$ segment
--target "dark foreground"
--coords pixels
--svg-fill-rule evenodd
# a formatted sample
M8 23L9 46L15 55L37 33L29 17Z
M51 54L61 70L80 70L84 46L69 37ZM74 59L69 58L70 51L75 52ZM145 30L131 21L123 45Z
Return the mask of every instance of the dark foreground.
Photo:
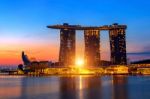
M124 75L108 76L80 76L61 76L41 77L35 77L15 76L2 76L1 74L0 79L0 99L150 99L150 76L128 76Z

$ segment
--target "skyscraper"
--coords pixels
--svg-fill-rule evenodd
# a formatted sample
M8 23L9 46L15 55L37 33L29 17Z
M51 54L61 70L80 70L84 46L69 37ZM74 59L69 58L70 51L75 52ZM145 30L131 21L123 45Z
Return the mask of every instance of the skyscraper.
M63 66L74 65L75 59L75 31L78 30L84 30L84 34L85 50L85 54L84 52L85 58L85 65L88 66L93 66L95 67L100 66L100 31L105 30L109 31L110 45L111 55L111 63L115 65L119 65L120 64L124 65L127 64L126 55L126 46L125 31L127 27L126 25L120 25L116 24L116 23L112 25L96 26L89 26L73 25L69 25L66 23L62 25L53 25L47 26L48 28L59 29L60 29L60 46L59 61L61 66Z
M117 65L122 64L120 65L125 65L127 64L126 55L126 43L125 32L125 28L114 28L118 26L119 25L115 24L111 26L114 27L113 29L109 30L110 42L111 56L111 60L112 64Z
M84 30L84 34L85 46L85 64L89 66L99 66L100 64L100 33L99 32L101 31L97 30Z
M60 48L59 57L59 61L61 66L65 66L74 65L75 61L75 29L72 29L64 28L60 30ZM65 23L64 26L68 26L69 25Z

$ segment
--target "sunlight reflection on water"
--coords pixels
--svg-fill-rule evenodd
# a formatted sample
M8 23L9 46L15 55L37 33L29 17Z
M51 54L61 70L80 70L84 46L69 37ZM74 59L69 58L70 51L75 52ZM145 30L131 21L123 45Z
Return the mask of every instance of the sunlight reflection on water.
M150 77L148 76L100 76L102 77L94 76L61 76L41 77L35 77L15 76L0 76L0 99L5 99L9 98L14 99L30 99L28 98L49 99L128 99L138 99L136 98L141 99L144 97L144 99L148 99L150 96L150 85L149 80L150 82Z

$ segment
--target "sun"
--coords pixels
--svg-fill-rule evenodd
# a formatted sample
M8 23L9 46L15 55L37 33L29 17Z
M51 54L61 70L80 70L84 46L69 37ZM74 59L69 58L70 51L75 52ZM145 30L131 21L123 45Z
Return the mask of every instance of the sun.
M80 58L76 59L76 63L75 61L76 66L81 67L83 67L84 63L84 60Z

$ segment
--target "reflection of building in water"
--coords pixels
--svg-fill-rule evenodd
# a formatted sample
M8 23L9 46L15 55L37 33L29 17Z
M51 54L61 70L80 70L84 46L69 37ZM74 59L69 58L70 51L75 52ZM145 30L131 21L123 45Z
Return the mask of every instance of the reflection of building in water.
M9 76L11 77L7 77L6 75L3 76L2 74L0 77L0 99L21 99L19 97L21 94L21 87L19 86L21 82L19 82L18 78L20 77L16 78L15 76L13 77Z
M94 76L88 77L81 76L79 77L61 77L60 80L60 99L100 99L102 98L101 89L102 89L101 86L101 81L99 77L92 77Z
M127 94L128 89L126 88L128 88L127 83L128 83L127 78L126 76L114 76L113 79L113 94L112 92L113 96L112 99L128 99L128 92Z
M17 89L16 92L20 94L18 94L14 93L15 97L17 96L15 95L21 95L16 98L22 99L35 98L61 99L127 99L128 97L128 92L127 94L128 89L127 84L127 78L123 76L114 76L113 75L112 80L110 76L108 77L104 77L84 76L76 76L72 77L43 77L45 78L37 77L33 78L31 77L22 77L24 78L20 79L20 83Z
M84 90L84 98L87 99L102 99L102 92L101 83L101 79L98 77L92 77L94 76L85 78L84 83L84 85L85 83L87 88Z
M60 95L60 99L77 99L78 94L79 90L77 90L77 86L78 84L76 82L76 77L61 77L60 80L60 93L59 91Z
M59 82L58 84L59 79L58 78L44 77L23 77L20 82L21 84L18 86L21 88L20 92L21 90L20 94L22 94L18 97L13 99L59 99L58 93L57 93L59 89Z

